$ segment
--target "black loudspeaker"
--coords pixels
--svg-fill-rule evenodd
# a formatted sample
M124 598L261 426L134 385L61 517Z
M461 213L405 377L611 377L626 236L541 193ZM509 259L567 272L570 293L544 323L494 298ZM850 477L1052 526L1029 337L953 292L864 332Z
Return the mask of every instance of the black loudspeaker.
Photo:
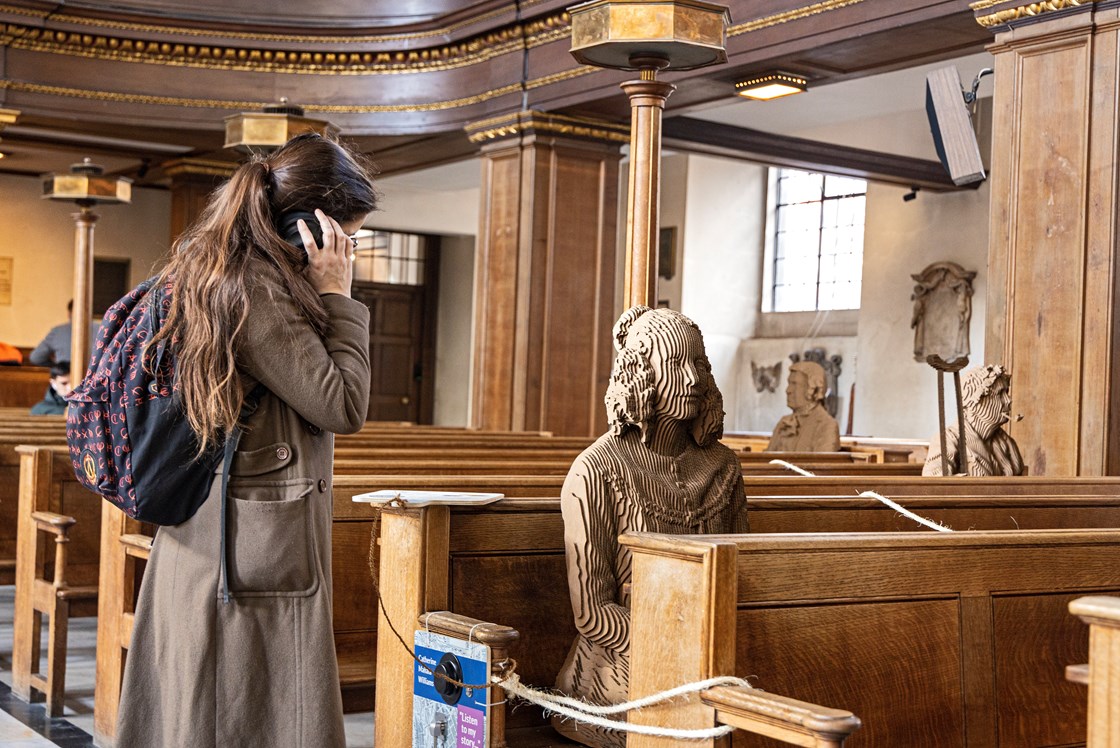
M964 100L960 78L955 67L945 67L929 73L926 79L926 110L937 154L942 164L956 185L964 185L985 180L986 175L968 107Z

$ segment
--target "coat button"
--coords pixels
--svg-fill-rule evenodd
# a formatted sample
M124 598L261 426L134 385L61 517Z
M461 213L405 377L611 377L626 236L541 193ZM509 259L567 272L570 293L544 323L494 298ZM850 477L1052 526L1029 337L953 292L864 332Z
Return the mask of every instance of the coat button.
M314 424L308 423L308 428L309 432L313 435L318 435L322 432L321 428Z
M282 461L287 460L290 454L289 450L286 446L281 446L276 449L276 455L277 459Z
M325 479L320 479L318 482L318 489L320 493L324 493L327 488L327 483Z

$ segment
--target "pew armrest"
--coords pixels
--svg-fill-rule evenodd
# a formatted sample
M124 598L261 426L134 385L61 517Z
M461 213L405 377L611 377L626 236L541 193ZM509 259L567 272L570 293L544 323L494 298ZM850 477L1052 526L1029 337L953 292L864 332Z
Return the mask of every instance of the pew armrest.
M1069 603L1069 609L1070 613L1079 617L1086 623L1093 625L1098 625L1115 628L1120 628L1120 597L1096 596L1089 596L1076 599Z
M124 548L126 555L129 555L145 559L149 556L154 538L146 535L138 534L125 534L120 536L118 540Z
M55 535L59 537L65 537L69 530L78 521L74 518L66 515L43 511L32 512L31 516L38 530L44 531Z
M486 622L445 611L435 611L422 614L418 617L418 625L434 633L461 639L475 641L490 647L504 650L509 648L519 637L519 632L512 628L498 624Z
M847 711L833 709L772 694L758 690L739 687L717 687L701 693L702 701L715 709L717 721L752 733L764 735L786 742L804 746L839 746L853 732L861 726L859 718Z

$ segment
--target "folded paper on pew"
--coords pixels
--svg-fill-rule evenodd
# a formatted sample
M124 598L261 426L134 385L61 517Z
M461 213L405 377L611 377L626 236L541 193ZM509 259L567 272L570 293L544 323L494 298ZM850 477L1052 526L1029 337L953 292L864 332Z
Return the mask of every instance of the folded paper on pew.
M384 505L399 502L404 506L415 507L438 505L451 505L466 506L491 504L505 497L503 493L446 492L442 491L401 491L386 489L353 496L353 502L358 503L367 503Z

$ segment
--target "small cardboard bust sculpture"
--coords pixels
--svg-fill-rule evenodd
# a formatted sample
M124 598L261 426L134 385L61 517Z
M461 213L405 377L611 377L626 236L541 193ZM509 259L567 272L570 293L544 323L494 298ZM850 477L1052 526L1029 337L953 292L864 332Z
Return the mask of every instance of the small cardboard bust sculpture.
M712 377L699 328L679 312L638 306L624 312L614 329L617 354L606 395L609 430L575 460L563 486L561 498L570 596L578 635L559 674L557 689L596 704L614 704L628 699L630 613L628 593L623 588L631 579L631 554L617 543L617 536L630 530L681 534L743 532L747 530L746 505L738 457L720 442L723 420L722 397ZM569 738L595 747L625 746L625 734L554 719L554 727Z
M801 361L791 365L786 390L787 404L794 412L781 418L773 430L772 436L766 451L819 452L834 452L840 449L839 428L838 423L825 409L822 404L826 394L826 379L824 369L817 363L810 361Z
M965 428L968 474L972 476L1018 476L1024 473L1023 462L1014 439L1001 428L1010 418L1010 376L1000 365L988 365L972 369L964 373L961 383ZM947 455L950 475L962 473L959 455L959 423L946 428ZM922 475L938 476L943 474L940 440L940 435L932 438Z

